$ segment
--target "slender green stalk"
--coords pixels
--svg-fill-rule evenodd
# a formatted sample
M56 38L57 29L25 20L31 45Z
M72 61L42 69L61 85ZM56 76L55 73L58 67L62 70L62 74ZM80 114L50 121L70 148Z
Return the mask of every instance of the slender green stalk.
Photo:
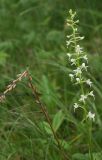
M89 125L89 152L90 160L93 160L92 147L92 122L90 122Z

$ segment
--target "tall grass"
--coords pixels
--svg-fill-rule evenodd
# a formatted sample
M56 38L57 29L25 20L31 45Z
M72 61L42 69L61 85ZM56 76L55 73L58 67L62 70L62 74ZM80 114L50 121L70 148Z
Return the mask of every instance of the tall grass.
M102 78L101 74L102 70L101 64L102 58L101 53L102 49L101 44L101 37L102 33L101 28L101 19L102 15L101 10L101 1L73 1L66 1L68 0L60 1L49 1L41 0L43 1L22 0L18 1L14 0L9 1L3 0L0 3L0 77L0 89L1 93L8 84L12 82L14 77L20 72L22 73L27 66L29 66L32 77L32 83L38 88L40 99L44 105L45 104L50 115L51 123L61 145L65 155L70 155L72 160L88 160L88 146L87 146L89 138L87 132L89 126L80 123L80 115L77 113L73 113L72 106L80 94L80 90L75 88L71 83L68 75L71 71L66 58L65 36L67 32L65 22L67 10L71 8L77 11L78 19L80 19L80 27L79 29L80 33L86 37L82 44L88 52L90 71L89 77L93 79L93 87L96 93L95 104L90 101L88 103L93 106L94 109L97 116L97 120L93 126L92 133L92 151L94 159L98 160L102 159L102 134L102 104L102 86L101 88ZM43 159L48 160L62 160L61 153L58 148L49 125L46 120L44 115L34 100L30 89L27 85L27 79L22 80L12 92L13 93L8 93L5 103L0 103L0 160L35 160Z

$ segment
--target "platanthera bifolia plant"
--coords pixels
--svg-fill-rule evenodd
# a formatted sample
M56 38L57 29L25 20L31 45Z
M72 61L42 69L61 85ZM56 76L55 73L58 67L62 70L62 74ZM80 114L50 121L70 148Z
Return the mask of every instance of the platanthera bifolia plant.
M88 70L89 66L88 65L88 58L86 53L81 45L80 45L82 40L85 38L79 34L78 31L78 26L79 20L76 20L76 12L74 12L71 10L70 9L69 14L67 21L67 26L70 31L70 35L69 33L67 36L66 44L68 52L67 54L69 62L71 66L72 72L68 74L71 79L72 84L77 85L77 89L78 87L80 91L79 97L78 95L77 99L73 105L73 111L76 112L76 111L80 112L80 110L84 112L81 112L82 116L81 124L85 124L88 126L87 130L88 128L87 134L89 134L89 141L88 139L89 145L89 154L90 160L94 159L93 158L92 153L92 138L91 132L92 134L92 122L96 121L95 120L95 114L93 110L93 107L89 104L89 100L93 101L94 104L95 95L92 89L93 82L88 78L87 77L89 71Z

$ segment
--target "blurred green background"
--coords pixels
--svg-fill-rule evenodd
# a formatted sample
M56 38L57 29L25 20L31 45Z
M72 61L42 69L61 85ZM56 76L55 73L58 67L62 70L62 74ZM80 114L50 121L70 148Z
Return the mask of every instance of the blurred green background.
M93 107L96 113L97 119L93 127L93 138L92 136L93 144L93 153L96 160L101 160L102 158L101 151L102 153L102 4L101 0L26 0L0 0L0 91L1 93L10 82L15 78L17 74L23 72L28 67L33 78L33 82L37 87L41 94L41 100L46 106L51 118L55 130L58 135L66 154L70 154L72 160L88 160L87 154L88 152L88 144L87 126L82 125L80 122L80 113L74 114L72 106L80 91L72 85L68 76L70 71L70 67L67 60L66 53L67 52L65 43L67 31L66 26L66 19L70 8L77 12L77 17L80 21L79 32L86 37L82 43L88 55L89 59L90 72L88 76L91 77L94 83L93 87L95 91L96 97L95 103ZM52 134L40 109L35 103L32 97L32 94L27 85L27 81L23 80L13 92L8 95L5 103L0 105L0 160L61 160L60 152L56 146ZM89 104L91 104L90 100Z

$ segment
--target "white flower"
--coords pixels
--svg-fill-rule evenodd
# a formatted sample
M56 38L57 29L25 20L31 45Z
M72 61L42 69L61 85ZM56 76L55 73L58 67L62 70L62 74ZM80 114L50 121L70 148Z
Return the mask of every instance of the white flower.
M95 100L95 94L94 96L93 91L91 91L91 93L90 91L88 95L93 97Z
M83 37L79 36L76 38L79 40L83 40L84 39L84 35Z
M81 39L82 40L86 37L83 36L79 38Z
M70 45L71 41L66 41L67 49L69 45Z
M90 86L91 88L92 84L92 83L90 79L87 79L86 82L86 84Z
M81 68L86 70L87 72L87 67L89 67L84 64L86 63L82 63Z
M78 78L76 78L77 83L80 83L82 79Z
M82 53L82 49L78 44L75 49L76 53L78 54Z
M76 109L80 107L77 103L74 103L74 113Z
M68 35L65 37L69 38L73 35Z
M69 58L70 59L71 58L71 54L69 53L67 53L67 55Z
M69 74L69 76L71 79L72 81L74 77L74 75L73 74Z
M91 120L95 121L95 113L93 113L89 111L87 117Z
M87 55L84 55L82 58L87 61L88 64L88 59Z
M87 95L81 95L81 99L80 97L79 101L85 103L86 98L87 100Z
M76 31L79 29L75 28L75 32Z
M80 67L76 68L78 69L72 70L74 71L76 76L80 75L82 72Z
M70 65L76 65L76 59L72 59L70 60L72 64Z

